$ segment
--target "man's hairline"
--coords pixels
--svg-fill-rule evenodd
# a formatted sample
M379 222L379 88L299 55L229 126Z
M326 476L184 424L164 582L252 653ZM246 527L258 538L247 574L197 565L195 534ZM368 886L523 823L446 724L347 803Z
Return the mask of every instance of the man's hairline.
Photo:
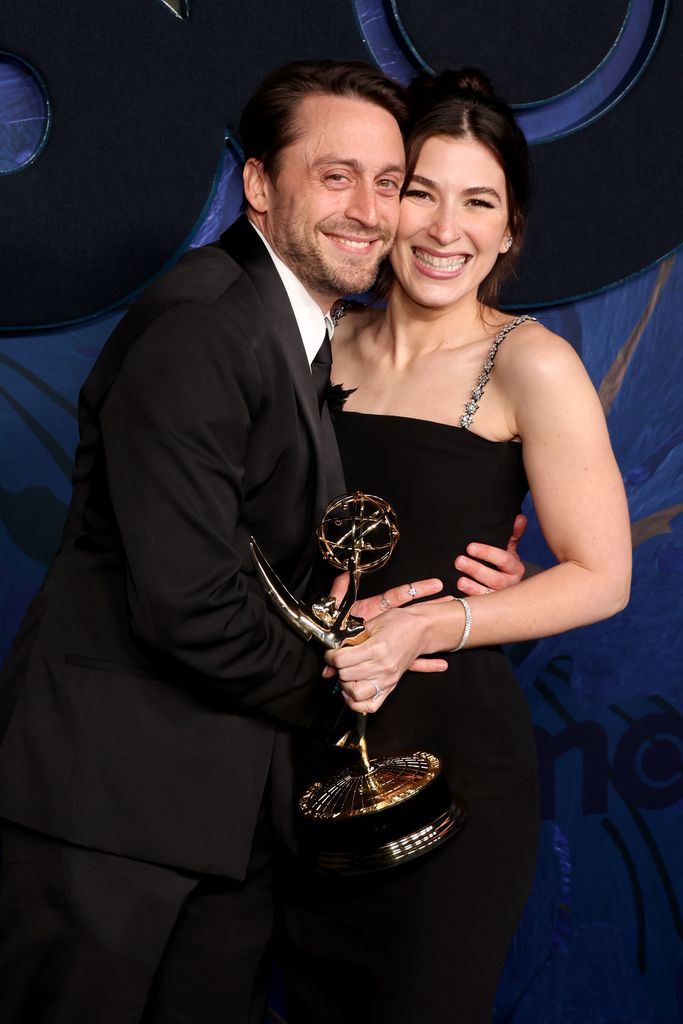
M279 150L274 160L275 174L269 172L268 176L273 184L275 184L279 171L280 156L291 146L295 144L304 136L305 132L297 130L297 125L300 124L299 111L305 99L319 97L327 97L332 99L351 100L356 102L370 105L384 111L395 123L403 140L403 134L399 120L387 107L371 97L364 96L354 92L346 94L341 94L322 88L314 88L296 96L296 104L292 112L291 123L293 128L292 135L287 144ZM405 174L405 164L401 170ZM392 168L386 168L387 172Z

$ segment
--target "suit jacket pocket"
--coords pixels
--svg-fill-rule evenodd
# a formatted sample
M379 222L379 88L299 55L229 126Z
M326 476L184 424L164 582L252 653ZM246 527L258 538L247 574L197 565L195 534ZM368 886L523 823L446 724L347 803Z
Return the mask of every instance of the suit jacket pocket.
M65 663L81 668L102 672L106 672L155 680L159 682L164 682L161 678L144 666L119 662L107 659L96 658L74 654L66 654L64 658Z

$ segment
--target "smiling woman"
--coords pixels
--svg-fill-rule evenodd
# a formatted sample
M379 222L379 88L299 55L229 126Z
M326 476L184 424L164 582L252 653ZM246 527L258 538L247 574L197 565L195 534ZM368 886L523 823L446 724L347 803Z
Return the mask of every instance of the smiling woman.
M424 143L419 156L418 167L409 178L405 192L399 228L391 260L398 281L406 283L417 302L435 306L451 304L486 282L500 255L509 251L510 231L505 176L501 166L487 147L475 140L433 136ZM444 286L447 281L453 282L451 289Z
M383 495L396 511L402 534L394 558L374 575L375 589L388 595L405 580L439 578L448 599L388 608L367 622L368 641L327 654L351 710L368 713L366 740L373 757L408 748L438 753L452 791L468 799L470 819L460 834L422 860L364 879L324 879L302 869L289 891L288 920L300 946L288 966L293 985L290 1024L315 1024L315 1011L340 975L354 980L325 1015L326 1024L414 1024L436 1024L453 1016L469 1024L488 1024L504 955L533 878L537 824L535 755L530 714L499 644L544 636L608 617L624 607L630 584L630 533L624 493L597 396L573 348L526 315L511 318L495 306L495 290L512 267L521 245L527 187L527 145L510 112L477 72L462 71L414 87L418 118L407 142L407 168L396 241L383 276L389 299L386 310L350 308L333 336L333 378L350 391L335 425L348 489ZM527 490L532 492L538 518L558 564L506 590L471 589L458 575L469 540L504 548Z

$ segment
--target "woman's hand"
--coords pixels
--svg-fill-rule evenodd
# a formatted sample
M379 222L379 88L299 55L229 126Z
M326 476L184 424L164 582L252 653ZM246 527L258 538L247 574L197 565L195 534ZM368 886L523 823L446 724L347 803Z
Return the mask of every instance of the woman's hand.
M442 658L424 658L419 656L428 644L427 637L431 618L430 611L436 605L453 604L453 599L449 596L410 608L398 608L390 610L366 622L367 640L361 643L328 651L325 656L329 666L336 669L343 694L350 708L355 711L372 713L378 710L395 687L403 674L409 670L419 672L439 672L447 670L448 662Z
M442 580L431 578L408 583L392 588L381 594L361 599L355 602L351 609L352 614L367 621L393 608L400 607L421 598L432 597L443 589ZM349 585L349 572L343 572L334 579L330 593L336 600L338 607L345 595Z
M400 585L380 594L356 601L351 610L352 614L366 621L366 633L370 634L369 624L371 620L383 615L392 609L401 607L421 598L427 598L439 593L443 588L442 580L431 578ZM439 658L435 659L421 657L413 660L406 668L411 671L425 673L445 671L448 663ZM348 588L349 574L345 572L336 577L331 588L331 594L339 605ZM332 662L323 669L323 678L329 678L337 674ZM451 601L450 597L435 599L429 603L439 603L443 601ZM379 699L374 685L364 687L367 692L368 688ZM370 710L375 711L382 704L376 703ZM353 710L369 710L365 708L359 709L353 706Z

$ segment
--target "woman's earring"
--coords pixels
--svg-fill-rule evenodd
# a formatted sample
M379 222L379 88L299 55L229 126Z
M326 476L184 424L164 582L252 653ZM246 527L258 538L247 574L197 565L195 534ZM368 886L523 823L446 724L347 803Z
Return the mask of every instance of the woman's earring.
M511 236L510 236L505 240L504 247L504 251L507 252L509 251L512 245L513 240Z

